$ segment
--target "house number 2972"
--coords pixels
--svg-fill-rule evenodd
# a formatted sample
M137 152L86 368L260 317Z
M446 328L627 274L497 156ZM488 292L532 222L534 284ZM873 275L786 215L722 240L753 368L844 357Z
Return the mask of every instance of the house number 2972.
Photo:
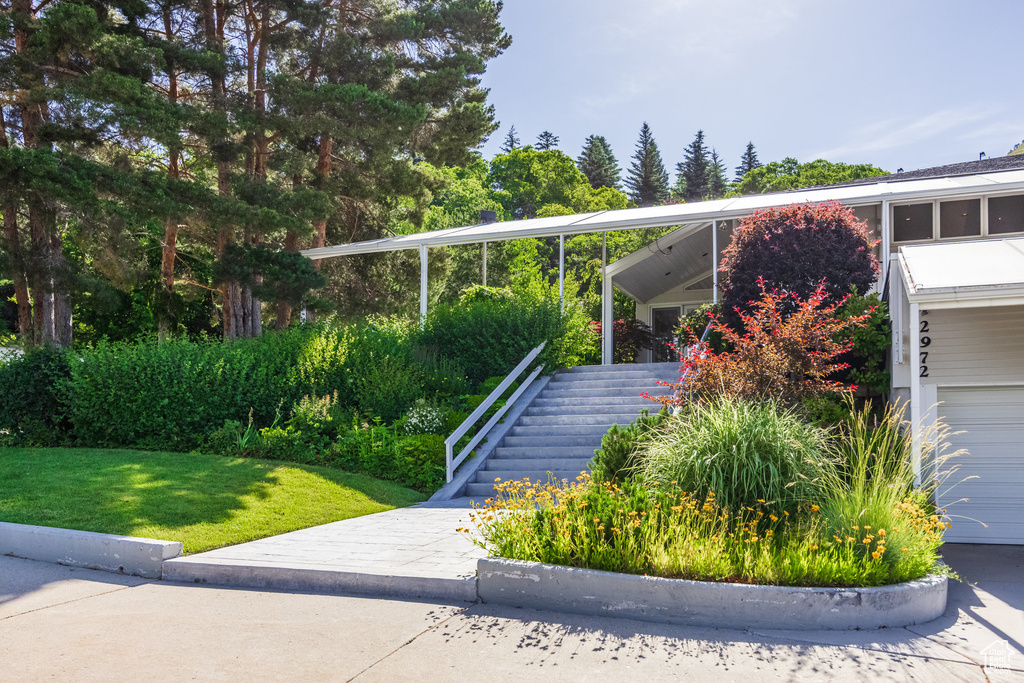
M920 337L920 352L919 377L924 378L929 376L929 369L927 364L929 352L925 350L930 346L931 342L929 322L923 318L929 312L923 309L920 313L922 317L920 321L920 327L919 331Z

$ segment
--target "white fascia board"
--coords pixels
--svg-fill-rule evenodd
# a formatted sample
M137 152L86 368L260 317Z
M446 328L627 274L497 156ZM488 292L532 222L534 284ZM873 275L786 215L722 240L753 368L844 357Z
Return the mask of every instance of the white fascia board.
M979 308L983 307L1020 305L1024 304L1024 286L1019 284L976 287L963 287L936 289L924 289L908 295L910 303L917 303L933 309L950 308Z
M877 204L885 200L892 202L933 199L998 191L1024 190L1024 171L1007 171L997 173L879 183L868 185L796 191L648 208L613 210L587 214L477 225L300 251L304 255L312 259L419 248L421 244L439 246L565 235L700 223L741 218L761 209L804 203L818 204L835 200L849 207Z

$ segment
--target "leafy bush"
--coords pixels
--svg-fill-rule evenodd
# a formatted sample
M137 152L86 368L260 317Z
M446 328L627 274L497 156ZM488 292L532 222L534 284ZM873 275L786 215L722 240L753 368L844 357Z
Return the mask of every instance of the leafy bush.
M636 362L640 352L644 350L652 350L657 341L649 325L634 318L625 318L613 320L613 362L619 364ZM599 341L602 336L602 322L593 322L592 327L594 334Z
M669 418L667 408L663 407L656 415L650 416L647 410L643 410L640 416L626 427L612 426L602 438L601 446L590 463L591 475L595 481L601 482L606 481L611 482L619 480L629 475L636 464L635 460L640 447L655 436L659 427Z
M531 290L517 291L478 287L469 289L457 303L437 306L427 317L419 342L422 346L436 348L441 357L459 360L471 382L479 383L492 376L505 376L535 347L543 341L549 342L540 359L551 369L574 366L594 360L597 352L597 342L590 330L588 317L576 302L567 298L563 311L556 294Z
M800 300L794 295L763 291L751 314L742 316L747 333L742 336L716 319L711 323L732 350L716 354L706 344L696 343L697 352L683 361L684 374L680 382L669 386L674 392L664 400L677 404L722 395L748 399L771 399L793 407L808 397L849 392L850 388L832 377L835 373L848 367L837 359L851 348L850 330L863 325L868 314L845 318L835 315L838 303L824 306L825 290L819 286L807 300ZM786 303L796 306L788 318L782 315Z
M445 450L444 437L436 434L419 434L404 437L395 444L401 463L401 476L398 482L408 487L423 491L431 491L439 489L445 483Z
M883 396L890 394L891 378L887 362L887 355L891 345L892 336L891 323L888 317L887 304L881 300L877 294L862 296L855 292L847 297L836 313L846 319L861 319L864 323L855 326L849 331L852 347L848 354L850 367L848 373L850 381Z
M692 403L669 423L671 428L660 433L642 448L636 474L646 483L677 487L702 499L713 494L718 503L727 506L752 506L761 502L793 513L801 502L813 501L818 493L822 474L827 467L824 432L803 422L795 413L769 401L751 402L725 397L706 402Z
M705 303L684 316L681 320L676 335L682 345L688 346L700 341L710 324L712 328L708 331L705 340L708 348L719 354L728 349L721 333L713 323L721 317L722 308L720 304Z
M401 432L407 435L440 434L444 431L448 423L448 415L451 411L434 403L429 402L424 399L418 399L403 419L397 426Z
M724 250L721 264L724 320L735 329L741 332L743 321L741 314L750 310L752 303L760 298L763 280L767 289L790 293L803 300L808 299L817 288L823 285L827 300L837 302L854 288L867 292L878 275L879 263L872 250L875 242L866 224L857 220L852 211L834 202L820 205L794 205L760 210L741 220L728 247Z
M48 348L41 348L19 356L10 356L0 364L0 431L7 431L6 435L0 433L0 439L15 444L41 446L56 445L66 440L71 424L66 420L67 406L63 387L70 372L69 356L65 352Z
M351 411L339 403L339 392L335 390L333 394L317 397L316 394L304 396L294 407L288 424L297 430L308 433L315 433L331 439L337 436L339 429L346 427L352 416Z

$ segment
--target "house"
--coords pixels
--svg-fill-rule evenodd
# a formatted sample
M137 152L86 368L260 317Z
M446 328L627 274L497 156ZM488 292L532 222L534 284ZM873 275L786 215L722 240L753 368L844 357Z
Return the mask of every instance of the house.
M312 259L405 249L419 249L421 264L421 313L426 313L428 249L443 245L480 243L485 251L488 241L569 235L639 228L679 226L642 250L603 267L602 359L606 365L612 363L611 308L613 287L637 301L637 317L664 336L691 307L717 300L717 266L739 220L759 209L791 204L836 201L852 209L876 233L882 270L874 289L888 298L893 321L892 398L909 402L911 421L919 425L940 416L953 430L952 444L971 453L959 460L959 471L937 490L937 503L948 507L950 516L984 522L956 524L945 536L951 542L1024 543L1024 155L1013 155L794 191L692 203L479 225L303 251ZM914 465L921 478L932 476L918 446ZM650 354L644 361L667 360Z

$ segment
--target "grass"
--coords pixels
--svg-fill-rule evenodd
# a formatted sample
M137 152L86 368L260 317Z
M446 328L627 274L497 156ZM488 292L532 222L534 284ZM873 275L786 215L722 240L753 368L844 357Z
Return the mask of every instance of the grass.
M181 541L186 553L195 553L326 523L410 505L423 500L423 495L395 484L337 470L265 460L191 454L121 450L61 448L0 448L0 521Z

